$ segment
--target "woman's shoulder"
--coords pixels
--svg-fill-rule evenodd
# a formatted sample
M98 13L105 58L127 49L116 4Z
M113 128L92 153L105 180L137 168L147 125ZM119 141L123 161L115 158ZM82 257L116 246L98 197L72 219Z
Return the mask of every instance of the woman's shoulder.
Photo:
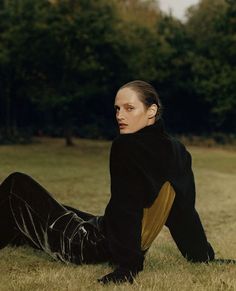
M126 152L135 148L138 146L138 141L135 135L127 134L121 134L115 138L112 143L112 149L117 149L124 150Z
M116 159L124 159L128 161L133 161L139 159L140 156L142 156L142 148L136 137L133 135L129 135L123 134L118 136L118 137L114 139L111 148L111 156L115 158Z

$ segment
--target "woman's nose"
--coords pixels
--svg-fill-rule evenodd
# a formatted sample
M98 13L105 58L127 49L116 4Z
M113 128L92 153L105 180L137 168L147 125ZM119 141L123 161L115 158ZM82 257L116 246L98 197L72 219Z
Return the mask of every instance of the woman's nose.
M121 120L124 119L123 112L120 110L118 110L116 114L116 116L117 120Z

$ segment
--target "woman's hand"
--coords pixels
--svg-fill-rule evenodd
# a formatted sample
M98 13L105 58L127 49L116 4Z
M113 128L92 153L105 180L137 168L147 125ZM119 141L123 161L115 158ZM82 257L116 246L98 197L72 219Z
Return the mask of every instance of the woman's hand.
M123 282L128 282L131 284L132 284L134 279L138 272L136 271L132 271L127 269L121 268L117 268L116 270L110 273L99 279L97 281L103 284L107 284L112 282L116 284L125 283Z

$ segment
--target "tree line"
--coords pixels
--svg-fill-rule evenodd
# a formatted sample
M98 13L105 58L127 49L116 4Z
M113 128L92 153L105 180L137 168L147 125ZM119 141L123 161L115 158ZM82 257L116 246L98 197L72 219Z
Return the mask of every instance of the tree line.
M168 129L175 133L209 134L215 132L235 133L236 125L236 0L201 0L199 4L188 9L186 21L182 22L171 15L161 12L157 1L149 0L0 0L0 142L11 141L34 134L48 134L54 136L65 136L69 145L72 134L82 137L95 138L113 138L116 133L113 106L115 93L119 87L130 80L141 79L152 83L159 93L164 109L163 117Z

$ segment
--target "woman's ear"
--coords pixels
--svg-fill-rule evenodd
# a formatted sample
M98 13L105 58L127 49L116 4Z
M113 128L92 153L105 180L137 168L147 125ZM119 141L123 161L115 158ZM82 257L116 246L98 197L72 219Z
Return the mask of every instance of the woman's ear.
M149 119L153 118L157 115L158 111L158 108L156 104L152 104L148 109L148 117Z

